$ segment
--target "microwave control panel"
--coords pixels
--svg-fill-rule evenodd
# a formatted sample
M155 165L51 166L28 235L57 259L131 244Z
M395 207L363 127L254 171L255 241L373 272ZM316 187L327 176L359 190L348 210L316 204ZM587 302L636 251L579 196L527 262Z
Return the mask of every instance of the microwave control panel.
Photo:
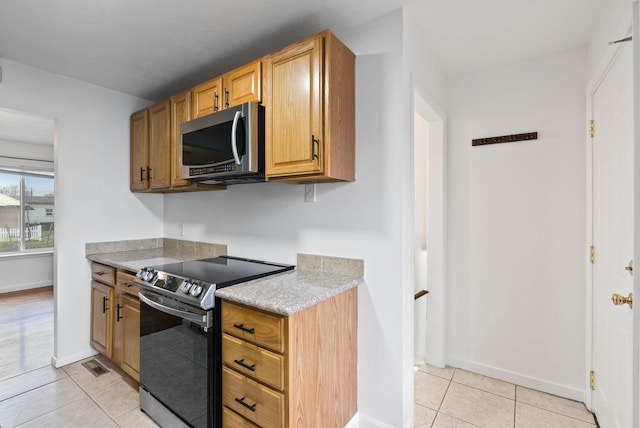
M189 176L192 177L214 173L227 172L232 172L236 169L233 163L228 163L224 165L195 168L189 168Z

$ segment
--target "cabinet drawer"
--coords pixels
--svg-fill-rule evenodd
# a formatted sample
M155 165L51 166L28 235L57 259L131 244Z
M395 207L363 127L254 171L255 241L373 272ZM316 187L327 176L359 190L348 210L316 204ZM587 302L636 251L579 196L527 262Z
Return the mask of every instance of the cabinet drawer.
M222 359L223 363L239 372L269 385L281 391L284 389L284 371L285 357L274 353L262 348L226 334L223 334L222 343Z
M116 274L116 287L125 292L136 296L137 298L138 292L140 287L134 283L135 276L131 274L118 270Z
M94 262L91 264L92 278L101 282L112 285L114 284L115 273L115 269L111 267Z
M265 428L274 427L278 428L283 426L284 420L284 398L283 394L277 392L246 377L241 375L224 366L222 378L223 386L223 393L222 400L224 405L253 422Z
M258 426L250 422L244 418L240 416L226 407L223 407L222 416L223 414L223 428L258 428Z
M285 318L280 316L237 305L227 302L223 302L222 309L222 331L280 353L284 352L285 335Z

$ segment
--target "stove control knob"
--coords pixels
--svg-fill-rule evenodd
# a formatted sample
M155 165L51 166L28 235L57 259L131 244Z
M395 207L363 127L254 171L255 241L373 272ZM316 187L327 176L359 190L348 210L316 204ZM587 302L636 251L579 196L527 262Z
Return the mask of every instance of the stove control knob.
M198 297L202 292L203 288L201 284L194 284L190 291L190 294L194 297Z
M154 283L157 278L158 275L156 271L152 269L149 269L146 274L144 280L145 278L145 281L150 283Z
M186 294L188 293L193 284L188 280L185 280L182 284L180 288L180 291Z

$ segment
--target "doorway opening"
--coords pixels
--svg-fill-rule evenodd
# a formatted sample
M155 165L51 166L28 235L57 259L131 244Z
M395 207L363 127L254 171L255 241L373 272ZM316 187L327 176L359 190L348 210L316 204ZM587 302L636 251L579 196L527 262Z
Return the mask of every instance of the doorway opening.
M4 326L2 338L3 342L16 345L3 347L0 351L0 380L5 379L49 365L54 352L54 258L55 236L54 144L56 123L53 119L29 113L0 108L0 271L4 272L0 286L0 317Z
M445 173L444 120L419 93L414 91L413 98L413 155L414 167L413 181L414 218L413 231L413 272L415 297L426 291L430 293L414 299L414 366L426 363L439 367L444 367L445 361L445 256L444 252L445 224Z

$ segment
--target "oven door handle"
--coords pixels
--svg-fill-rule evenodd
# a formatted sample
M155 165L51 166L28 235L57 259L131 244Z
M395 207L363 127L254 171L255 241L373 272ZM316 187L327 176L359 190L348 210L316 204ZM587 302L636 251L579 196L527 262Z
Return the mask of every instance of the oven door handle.
M138 294L139 299L146 304L153 308L165 313L176 316L189 321L195 323L204 328L210 327L208 318L207 314L201 315L195 314L191 312L185 311L160 304L148 298L141 290Z

